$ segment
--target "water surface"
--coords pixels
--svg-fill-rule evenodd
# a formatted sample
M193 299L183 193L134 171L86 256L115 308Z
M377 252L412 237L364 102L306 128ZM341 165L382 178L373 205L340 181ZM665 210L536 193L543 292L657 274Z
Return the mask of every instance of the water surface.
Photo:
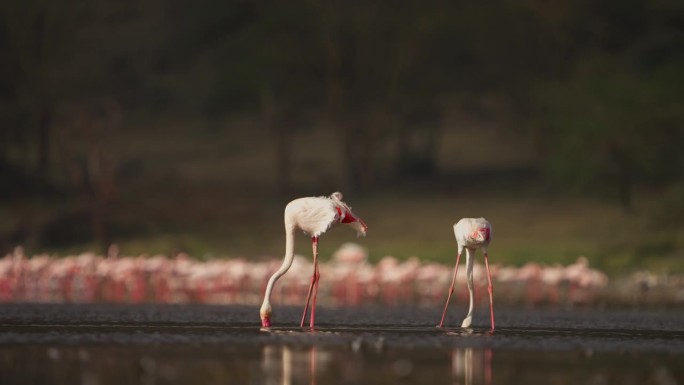
M258 308L249 306L71 305L12 304L0 306L0 384L13 384L360 384L684 384L684 320L682 312L498 309L497 330L493 333L488 329L486 312L477 313L473 329L458 329L460 308L454 310L447 322L451 327L441 329L434 326L439 319L439 309L391 308L317 309L317 327L315 331L303 330L296 326L301 315L299 308L277 307L274 314L274 327L266 331L259 327Z

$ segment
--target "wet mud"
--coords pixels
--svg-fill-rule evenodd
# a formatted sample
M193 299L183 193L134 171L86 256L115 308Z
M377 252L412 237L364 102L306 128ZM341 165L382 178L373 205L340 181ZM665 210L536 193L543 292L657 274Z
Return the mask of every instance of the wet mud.
M684 313L679 311L516 309L497 309L497 331L489 330L487 308L475 313L474 328L461 329L459 309L452 310L444 328L436 328L440 315L439 309L417 308L321 308L317 310L317 327L314 331L297 327L302 309L291 307L275 307L272 329L259 328L258 308L253 306L161 305L107 305L8 304L0 306L0 384L135 384L233 383L256 384L341 384L374 383L524 384L543 383L571 384L584 383L609 384L684 384Z

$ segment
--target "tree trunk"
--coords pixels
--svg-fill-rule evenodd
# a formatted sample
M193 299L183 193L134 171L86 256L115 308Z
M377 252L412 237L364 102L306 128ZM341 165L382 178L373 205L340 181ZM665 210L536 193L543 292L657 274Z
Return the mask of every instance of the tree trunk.
M48 176L50 164L51 132L52 116L51 109L46 106L41 108L38 130L38 151L37 170L38 174L44 177Z
M292 161L291 140L290 136L285 130L281 129L276 131L276 174L278 191L281 196L288 196L291 192L291 177Z
M283 113L279 109L274 96L270 89L264 89L261 94L261 117L262 127L273 135L274 141L274 153L276 189L281 196L285 197L290 194L291 186L292 152L291 145L292 141L289 122L283 122Z
M50 104L48 101L48 96L43 84L38 84L37 93L37 97L40 104L38 113L39 117L37 137L38 144L37 165L37 173L45 178L48 174L50 161L50 133L52 122L52 113ZM34 55L39 71L47 71L45 60L45 51L46 21L45 10L40 9L38 13L33 27L35 39L34 44ZM43 76L42 72L39 76Z
M362 186L360 171L358 165L358 159L357 146L355 142L356 121L355 120L343 125L342 152L344 163L345 185L345 189L353 193L360 191Z
M624 211L629 212L633 209L633 176L632 163L626 151L618 144L611 144L611 154L617 169L616 182L618 197L621 205Z
M440 130L442 120L441 113L436 107L430 105L414 111L403 119L397 131L397 141L398 143L396 165L396 172L399 177L405 176L414 177L429 177L435 174L437 166L437 158Z

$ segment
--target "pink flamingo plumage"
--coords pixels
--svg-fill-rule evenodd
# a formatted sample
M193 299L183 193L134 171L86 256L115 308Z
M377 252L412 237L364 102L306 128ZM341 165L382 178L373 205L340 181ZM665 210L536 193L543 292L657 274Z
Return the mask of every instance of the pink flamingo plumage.
M466 260L467 278L470 302L468 314L462 323L461 327L466 328L470 326L472 322L472 315L474 304L473 281L473 258L476 250L480 248L483 250L488 278L488 288L490 303L491 330L494 331L495 327L493 305L493 289L489 267L487 248L491 240L492 232L492 225L484 218L463 218L454 225L454 231L458 246L458 253L452 282L439 327L443 326L444 320L452 293L453 293L460 259L463 249L466 248Z
M269 279L260 311L260 315L263 327L270 327L272 308L270 301L271 292L276 281L287 272L292 264L294 256L294 233L296 229L300 229L312 237L313 258L314 270L308 292L300 327L303 327L309 304L311 299L310 328L314 329L316 300L320 275L318 268L318 238L330 228L337 224L346 224L357 230L359 235L365 235L367 231L367 226L361 219L353 214L350 207L342 201L343 195L336 191L329 197L309 197L296 199L290 202L285 208L284 219L286 238L286 246L285 255L282 265Z

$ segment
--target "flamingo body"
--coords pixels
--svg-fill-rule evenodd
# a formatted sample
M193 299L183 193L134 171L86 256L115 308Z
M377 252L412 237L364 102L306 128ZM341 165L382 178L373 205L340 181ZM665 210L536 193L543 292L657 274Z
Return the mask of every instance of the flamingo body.
M342 196L339 192L328 197L310 197L295 199L288 204L285 209L285 226L294 226L313 237L317 237L323 234L334 225L338 224L349 224L359 232L365 235L366 229L365 224L351 213L351 208L341 201Z
M270 298L273 287L276 281L289 270L294 258L294 233L297 228L311 236L312 241L314 269L300 326L302 327L308 310L310 300L313 299L311 309L310 328L314 328L316 296L320 274L318 268L318 253L317 248L319 236L323 234L332 227L338 224L346 224L357 230L358 235L365 235L367 231L367 226L361 219L355 216L348 205L342 201L343 195L336 191L329 197L306 197L293 200L286 206L284 214L284 221L286 237L286 248L285 255L282 265L269 279L260 311L262 326L266 328L271 326L270 320L272 309Z
M463 218L454 225L454 232L460 252L464 248L470 248L472 249L483 248L485 251L491 240L492 226L485 218Z
M467 283L469 291L469 311L461 326L462 328L470 327L472 320L472 314L474 306L473 261L474 256L477 249L482 249L484 254L488 280L488 288L490 303L490 310L491 326L492 332L495 328L494 322L493 301L493 289L489 267L487 248L491 240L492 234L492 225L484 218L463 218L454 225L454 232L458 248L458 253L451 286L447 299L441 321L439 327L443 326L450 299L454 289L460 258L464 248L466 251L466 267Z

